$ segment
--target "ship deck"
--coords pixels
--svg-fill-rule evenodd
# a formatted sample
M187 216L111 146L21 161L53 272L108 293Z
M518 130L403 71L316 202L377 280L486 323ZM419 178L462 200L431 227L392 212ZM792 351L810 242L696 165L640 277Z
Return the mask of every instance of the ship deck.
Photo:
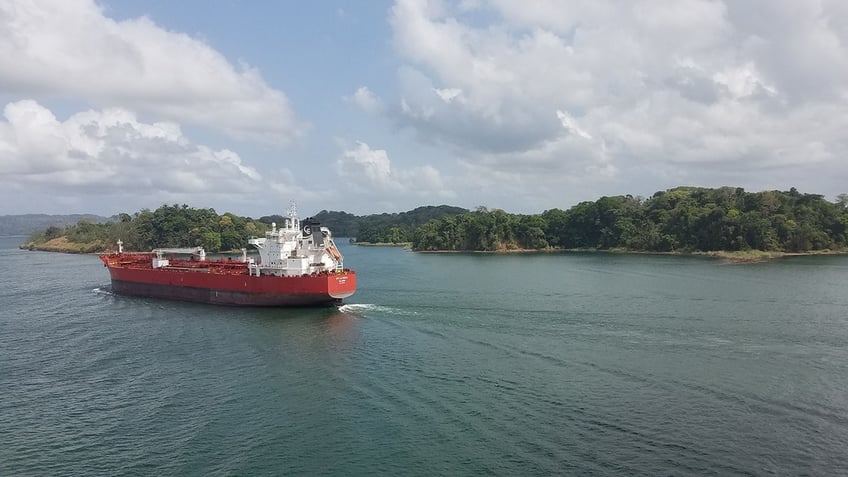
M229 259L208 259L204 260L188 259L179 259L169 258L169 265L155 268L159 271L183 271L229 275L248 275L248 263ZM125 254L104 259L108 266L116 268L143 270L153 270L151 254Z

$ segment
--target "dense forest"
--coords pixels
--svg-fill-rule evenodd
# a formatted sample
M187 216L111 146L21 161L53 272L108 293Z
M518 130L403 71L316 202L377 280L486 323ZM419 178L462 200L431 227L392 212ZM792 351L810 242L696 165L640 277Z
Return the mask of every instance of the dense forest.
M613 249L660 252L733 251L757 250L787 252L848 249L848 195L842 193L834 204L815 194L803 194L794 189L783 191L746 192L740 188L725 187L717 188L679 187L656 193L648 199L630 196L613 196L580 203L567 210L551 209L540 214L519 215L481 207L474 211L448 206L428 206L401 213L357 216L343 212L322 211L312 217L331 229L337 237L355 237L358 242L385 243L411 242L414 250L503 251L522 249ZM116 241L121 238L128 250L149 250L156 247L202 246L211 252L242 249L250 236L262 236L272 222L282 223L282 216L267 216L256 219L181 205L164 205L153 211L145 209L132 215L122 213L109 222L99 223L86 219L70 226L53 226L32 236L27 246L37 249L48 243L66 251L97 252L113 249Z
M800 193L793 188L788 191L745 192L742 188L725 187L714 189L691 187L680 187L655 193L649 200L631 196L602 197L596 201L582 202L567 210L553 209L537 215L516 215L497 210L481 208L476 211L430 221L415 230L412 247L416 250L464 250L487 251L552 248L569 249L623 249L637 251L671 252L764 250L770 251L793 252L847 248L848 244L848 195L841 194L836 203L829 202L820 195Z
M433 219L439 219L445 216L466 213L468 209L444 205L438 206L422 206L407 212L374 214L363 216L357 216L346 212L342 212L322 210L312 218L328 226L336 237L347 237L356 238L356 242L379 243L400 243L411 242L416 228ZM283 217L278 215L260 217L259 221L267 223L275 222L281 223Z
M207 251L235 250L246 247L247 237L261 235L271 226L256 220L227 213L220 215L212 209L198 209L180 205L162 205L154 211L145 209L132 215L121 213L112 221L100 223L84 219L71 226L51 226L44 231L31 236L26 246L36 248L51 241L62 240L55 248L86 253L113 250L118 239L122 240L127 250L150 250L157 247L174 247L203 246Z
M26 246L30 248L51 249L89 253L115 249L116 240L122 240L127 250L148 250L159 247L203 246L207 251L236 250L246 246L248 237L261 236L275 223L282 224L285 217L278 215L263 216L258 219L238 216L230 213L217 214L214 209L199 209L177 204L161 206L154 211L145 209L132 215L122 213L110 220L99 222L85 218L72 225L55 225L32 235ZM420 225L448 214L466 213L468 209L446 206L428 206L401 213L356 216L345 212L322 211L311 218L330 227L336 237L356 237L363 241L402 243L411 241L415 229Z

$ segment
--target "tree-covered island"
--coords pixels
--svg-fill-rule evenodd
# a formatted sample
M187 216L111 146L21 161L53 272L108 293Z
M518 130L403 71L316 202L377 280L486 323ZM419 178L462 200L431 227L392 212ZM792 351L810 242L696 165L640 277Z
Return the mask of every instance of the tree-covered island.
M745 192L742 188L723 187L719 188L679 187L656 193L648 199L628 195L607 197L580 203L566 210L554 209L531 215L514 214L480 207L473 211L450 206L422 207L404 213L357 216L343 212L321 211L313 217L332 229L335 235L355 237L358 242L377 243L410 243L415 251L470 251L497 252L549 250L602 250L644 252L701 253L722 252L745 253L809 253L847 250L848 244L848 195L842 193L834 204L821 195L801 193L793 188L788 191ZM91 252L111 250L118 239L122 239L128 249L143 250L159 247L202 245L209 251L236 250L244 246L248 237L263 234L273 221L282 222L281 216L269 216L253 219L226 213L220 216L213 210L174 205L119 216L113 221L99 224L84 220L66 228L54 227L33 235L25 248Z
M593 202L583 202L566 210L552 209L537 215L516 215L497 210L491 211L484 209L431 221L416 229L412 242L414 250L457 250L508 251L514 249L569 249L620 250L646 252L690 252L741 251L788 252L792 253L847 249L848 243L848 195L841 193L836 203L828 202L822 195L801 193L793 188L788 191L745 192L742 188L723 187L717 188L679 187L656 193L648 199L630 196L603 197Z

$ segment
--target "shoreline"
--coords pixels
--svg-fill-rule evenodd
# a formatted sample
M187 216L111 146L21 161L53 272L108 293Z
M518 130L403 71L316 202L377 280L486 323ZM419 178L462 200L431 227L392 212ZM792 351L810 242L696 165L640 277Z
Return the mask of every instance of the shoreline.
M400 247L407 248L411 249L412 243L410 242L401 242L397 243L385 242L353 242L349 245L369 247Z
M91 250L97 245L87 244L77 244L69 242L62 237L44 243L38 244L27 242L18 245L18 249L29 251L51 252L81 255L100 255L117 253L117 249L109 248L102 250ZM228 251L209 252L208 255L213 256L217 256L242 255L242 250L226 250ZM139 251L125 250L124 253L154 253L151 251ZM247 254L250 255L250 249Z
M668 252L619 249L571 249L555 248L533 249L510 249L487 251L463 250L412 250L411 243L380 243L358 242L350 245L369 247L401 247L417 253L428 254L451 254L455 253L470 254L493 254L497 255L559 253L593 253L635 255L657 255L702 257L715 259L737 264L753 264L785 258L822 255L848 255L848 250L816 250L801 252L759 251L761 250L737 251L695 251L691 252L675 251ZM52 240L42 244L22 243L17 247L22 250L75 254L99 255L106 253L114 253L114 250L90 251L91 244L74 244L60 239ZM225 255L240 254L240 251L220 251L216 255Z
M487 251L445 250L426 250L414 251L418 253L443 253L447 254L454 253L489 254L501 255L518 254L563 253L597 253L631 255L650 255L673 256L702 257L720 260L737 264L759 263L784 258L823 255L848 255L848 250L816 250L800 252L763 251L759 250L739 251L695 251L691 252L673 251L669 252L616 249L603 250L595 249L574 249L546 248L544 249L514 249Z

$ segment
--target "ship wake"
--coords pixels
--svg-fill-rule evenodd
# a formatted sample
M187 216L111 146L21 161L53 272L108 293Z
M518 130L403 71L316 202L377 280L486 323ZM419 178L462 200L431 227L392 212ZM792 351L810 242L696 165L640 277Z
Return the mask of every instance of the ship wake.
M371 314L394 315L414 315L418 313L412 311L375 304L344 304L337 309L342 313L360 316L367 316Z

